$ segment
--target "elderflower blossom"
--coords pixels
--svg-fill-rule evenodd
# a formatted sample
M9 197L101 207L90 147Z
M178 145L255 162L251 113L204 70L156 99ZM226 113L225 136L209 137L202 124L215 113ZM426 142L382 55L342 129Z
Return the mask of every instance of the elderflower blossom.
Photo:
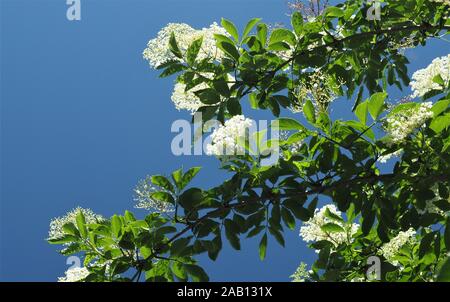
M308 242L313 241L320 241L325 240L330 242L337 246L342 243L350 241L351 237L358 231L359 225L355 223L353 223L350 225L332 218L326 217L326 213L327 209L333 214L341 217L341 212L333 205L326 205L320 209L316 209L313 217L309 220L303 223L303 225L300 229L300 235L304 241ZM328 223L336 224L343 228L346 232L332 232L334 233L325 232L321 227Z
M186 84L179 82L175 84L171 99L175 106L179 110L187 110L194 114L200 107L204 106L199 97L194 93L201 90L209 88L208 84L205 81L199 84L186 91ZM214 78L214 74L210 73L202 73L201 75L206 78L211 80ZM230 88L235 80L235 78L231 75L227 75Z
M155 194L159 192L163 192L168 194L175 198L172 192L153 184L150 176L148 176L144 179L140 180L134 190L135 195L134 199L136 203L135 207L144 209L148 210L152 210L156 211L160 213L173 212L175 207L170 203L156 198Z
M224 125L220 125L211 135L211 143L207 144L206 149L206 153L209 155L221 156L228 155L243 155L245 152L245 148L238 143L246 137L246 130L253 126L253 121L249 119L242 115L237 115L226 121Z
M337 82L332 78L321 71L317 69L307 74L307 76L303 79L301 79L299 85L295 88L293 92L295 95L298 102L293 104L290 109L294 114L302 111L303 105L306 100L310 100L319 110L325 111L331 102L335 100L338 96L337 92L341 84L341 80L338 79Z
M415 72L412 76L412 80L410 84L413 91L413 97L423 96L427 93L433 90L440 90L444 88L439 84L432 80L438 75L440 75L444 81L444 83L448 83L450 80L450 53L448 55L434 59L431 64L427 67L419 70Z
M79 207L77 207L63 216L54 218L50 223L50 227L48 237L48 239L56 239L60 238L65 235L63 228L64 224L71 223L76 224L76 218L80 210L84 216L87 224L99 222L104 220L103 216L96 214L90 209L86 209Z
M87 268L83 267L74 267L67 270L64 277L60 277L58 278L58 282L79 282L86 278L89 274L89 272Z
M385 259L395 265L399 262L394 259L398 252L405 244L409 243L413 244L416 240L415 236L416 232L412 227L406 231L400 231L397 236L393 238L387 243L384 244L381 248L381 252Z
M450 0L429 0L432 2L442 3L450 6Z
M202 105L202 103L199 98L195 94L195 92L209 87L206 83L202 83L187 91L185 91L186 85L182 83L175 83L174 90L171 97L172 102L175 104L176 109L180 110L184 109L189 111L194 114Z
M144 59L148 60L151 67L155 68L162 64L172 60L179 61L183 61L182 59L178 58L170 51L169 44L170 37L173 31L177 44L182 54L184 54L190 45L196 40L203 37L203 40L201 48L197 56L198 61L208 58L219 60L223 57L223 53L220 49L216 47L216 43L214 38L214 34L220 34L229 36L225 29L221 27L215 22L209 26L210 27L197 30L184 23L170 23L165 27L159 31L156 38L152 39L148 42L147 47L143 52Z
M387 118L387 124L386 128L388 135L388 139L387 144L390 145L397 144L403 142L407 136L413 132L417 128L423 125L429 118L433 117L432 106L432 102L424 102L419 105L412 108L406 109Z
M290 277L292 280L292 282L304 282L308 279L310 275L308 271L307 270L307 264L303 262L301 262L299 266L296 270Z

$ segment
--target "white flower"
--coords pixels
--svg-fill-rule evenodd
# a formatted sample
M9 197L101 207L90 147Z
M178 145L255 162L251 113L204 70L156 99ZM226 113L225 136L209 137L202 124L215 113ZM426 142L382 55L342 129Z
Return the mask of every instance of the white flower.
M399 156L403 153L403 149L400 149L396 151L385 155L383 155L378 158L378 162L381 163L385 163L389 160L394 157L398 157Z
M428 92L434 90L440 90L444 88L439 84L432 80L438 75L440 75L444 81L444 83L448 83L450 80L450 53L448 55L434 59L431 64L427 67L419 70L414 73L410 85L413 91L413 97L424 96Z
M386 128L388 135L388 139L387 144L390 145L397 144L403 142L407 136L413 132L417 128L423 125L429 118L433 117L432 106L432 102L425 102L411 108L406 109L387 118L387 124Z
M386 259L388 261L397 266L398 262L394 259L401 247L408 243L415 243L416 239L415 237L416 231L412 228L411 228L406 231L400 231L396 237L392 238L389 242L384 244L381 248L381 252L382 254Z
M313 217L309 220L303 223L303 225L300 229L300 235L305 242L316 241L320 241L325 240L330 242L337 246L342 243L351 241L352 236L358 231L359 225L354 223L350 225L342 221L326 217L326 213L327 209L333 214L337 216L341 217L341 212L333 205L326 205L320 209L316 209ZM333 223L338 225L343 228L346 232L326 232L322 230L322 226L328 223Z
M450 0L429 0L432 2L436 2L445 4L450 6Z
M169 48L169 42L172 31L174 33L178 46L182 54L184 54L190 45L196 40L203 37L202 45L197 57L197 61L208 58L219 60L223 57L223 52L216 47L216 43L214 38L214 34L220 34L229 36L225 29L221 27L214 22L210 27L197 30L184 23L170 23L158 32L157 37L149 41L146 48L143 52L144 59L148 60L151 67L155 68L164 63L171 60L184 61L174 55L173 55Z
M58 282L78 282L84 279L89 275L89 271L84 267L75 267L67 270L64 277L60 277L58 278Z
M140 181L134 190L135 194L134 200L136 201L136 208L141 208L149 210L154 210L160 213L170 212L174 212L174 206L170 203L156 198L155 193L159 192L163 192L163 194L168 194L175 198L171 192L165 189L160 187L153 184L149 175L146 178Z
M206 149L206 153L209 155L221 156L228 155L241 155L245 154L245 149L239 142L245 139L246 134L246 130L253 126L253 120L246 118L242 115L237 115L226 121L224 125L220 125L218 129L215 129L211 136L211 143L207 144Z
M94 223L99 222L105 220L101 215L95 214L92 210L79 207L77 207L63 216L54 218L50 223L50 227L49 232L48 239L55 239L60 238L65 235L63 230L63 226L68 223L76 224L76 218L79 212L81 211L85 217L86 223Z
M171 98L172 101L175 105L176 109L180 110L184 109L194 113L202 106L202 102L200 100L195 94L196 91L208 88L208 86L205 82L198 85L187 91L185 91L186 85L182 83L176 83Z
M294 273L290 277L292 280L292 282L304 282L310 277L310 273L307 270L307 264L303 262L301 262L301 263Z

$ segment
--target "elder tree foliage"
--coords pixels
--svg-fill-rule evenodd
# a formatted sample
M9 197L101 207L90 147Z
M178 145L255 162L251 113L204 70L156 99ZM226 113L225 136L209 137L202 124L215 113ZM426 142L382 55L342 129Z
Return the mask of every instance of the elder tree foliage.
M216 23L212 34L198 35L187 26L182 29L192 35L190 40L171 32L170 37L161 35L169 45L152 44L169 50L170 58L157 65L162 77L176 75L177 82L196 104L193 108L202 113L204 122L214 118L222 123L242 113L242 102L249 102L254 110L270 110L288 136L279 142L282 156L277 164L261 166L261 157L247 154L221 158L222 168L230 172L231 177L219 186L207 189L190 186L190 182L201 169L176 170L168 177L153 174L137 187L137 195L156 210L140 221L129 211L107 219L82 210L55 221L49 243L63 245L62 255L81 254L84 258L84 272L71 275L80 275L81 281L206 281L209 275L196 263L195 256L204 252L215 261L226 243L239 251L242 239L256 236L260 238L259 257L264 260L269 243L285 246L284 233L303 223L301 234L319 254L309 269L303 263L293 277L298 281L367 281L367 257L378 256L381 262L381 281L417 281L450 280L450 201L449 197L450 165L450 68L449 58L445 57L413 79L421 89L419 95L411 101L388 104L388 87L395 86L402 90L410 84L407 68L408 60L399 49L424 46L430 38L438 38L449 33L450 26L448 1L385 0L381 8L381 20L367 20L366 15L369 5L365 1L355 0L328 7L319 15L307 19L298 12L292 13L291 28L270 28L259 19L252 19L241 31L229 20L223 19L220 28ZM355 117L350 120L331 120L328 105L335 97L347 97ZM398 157L391 172L381 173L379 164L393 155ZM316 210L321 197L331 198L332 204ZM286 109L296 112L299 119L280 117ZM178 95L184 93L178 85ZM213 54L204 50L214 48Z

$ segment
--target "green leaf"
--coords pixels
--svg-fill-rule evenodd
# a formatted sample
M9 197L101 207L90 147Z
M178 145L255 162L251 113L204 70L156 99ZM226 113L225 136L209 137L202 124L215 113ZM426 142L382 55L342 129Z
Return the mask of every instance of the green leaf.
M78 238L72 235L65 235L59 238L53 238L46 240L51 244L62 244L76 242L78 241Z
M80 234L78 230L75 225L71 222L70 222L63 224L62 228L65 234L72 235L79 237L80 235Z
M183 264L179 262L173 262L171 269L175 276L179 278L179 279L186 280L187 278L187 273L185 269Z
M380 92L372 95L369 100L368 109L370 114L374 120L376 120L382 112L384 108L384 102L387 97L387 93L385 92Z
M328 7L327 7L324 14L328 17L340 17L344 16L345 12L340 8L334 6L330 6Z
M150 194L150 197L156 200L165 202L173 204L175 203L175 201L173 197L170 193L162 191L158 191Z
M267 42L267 35L268 29L266 24L262 23L257 25L257 35L258 39L262 45L263 46L265 46Z
M283 247L285 246L285 241L281 232L278 230L272 227L269 227L269 231L280 245Z
M225 234L232 247L237 250L240 250L240 241L238 235L239 231L239 227L235 224L235 222L229 219L225 219L224 226L225 224Z
M310 100L307 100L304 105L303 108L303 112L306 118L310 123L314 124L316 119L314 106Z
M436 133L440 133L441 132L449 127L450 127L450 113L446 113L448 114L438 116L432 120L429 127Z
M76 218L76 224L82 238L86 238L87 237L87 233L86 222L85 217L82 211L80 211L82 210L78 211Z
M176 41L175 35L173 31L169 39L169 48L172 53L177 57L181 59L182 59L182 54L180 50Z
M220 80L216 80L213 82L213 86L216 91L223 96L227 98L230 97L231 94L230 89L227 82L223 79L218 79Z
M186 53L187 63L192 66L194 64L201 47L203 41L203 37L200 37L200 38L192 42L190 46L188 48Z
M153 175L151 178L152 183L171 192L174 192L174 189L172 184L165 176L159 175Z
M227 103L227 107L228 113L232 115L233 116L238 115L242 113L242 108L237 98L231 98Z
M184 189L192 180L198 173L201 169L201 167L192 167L183 175L182 180L180 186L180 190Z
M176 187L180 190L182 190L181 186L182 182L182 179L183 173L181 168L172 173L172 178L175 183Z
M240 56L239 52L233 44L223 41L221 41L217 43L217 46L227 54L228 56L236 61L239 61Z
M366 125L367 121L368 105L368 101L366 101L361 103L356 107L355 112L355 114L362 124Z
M269 46L276 43L281 42L286 42L294 47L296 43L296 38L295 36L290 30L282 28L278 28L274 30L273 30L269 39Z
M445 246L447 250L447 252L450 252L450 218L447 218L446 223L444 235L444 240Z
M261 19L262 18L252 18L247 24L243 32L242 39L242 41L245 40L245 39L253 28Z
M261 261L265 259L266 255L267 247L267 233L265 233L262 237L259 244L259 256Z
M202 103L209 105L213 105L219 103L221 99L220 100L220 96L214 89L210 88L206 88L197 92L196 93Z
M303 17L300 12L296 11L292 14L291 21L291 23L294 30L297 35L298 36L300 36L302 34L303 28Z
M119 216L118 215L114 215L111 219L111 228L113 235L117 238L119 238L121 236L122 230L122 222Z
M170 249L170 255L173 256L178 256L183 254L183 253L187 248L190 241L190 238L181 238L172 242Z
M284 130L296 130L305 131L307 130L306 127L301 124L296 120L291 118L279 118L272 123L272 127L275 129Z
M450 282L450 257L447 257L447 258L441 267L438 274L436 281L441 282Z
M290 211L291 210L295 217L303 221L307 221L309 220L311 216L309 211L303 207L301 203L296 201L293 199L289 199L285 201L284 201L283 205L287 207Z
M239 40L239 36L238 31L234 24L230 21L224 18L222 18L221 23L222 27L233 37L236 42L240 41Z
M329 218L336 221L344 222L343 218L338 215L335 214L330 211L329 208L326 208L325 215L325 217Z
M436 117L446 110L447 110L448 106L449 108L450 103L450 99L445 99L439 101L434 104L431 110L433 111L434 117Z
M343 232L345 232L345 230L340 226L336 224L332 223L327 223L321 226L322 231L330 233Z
M193 281L196 282L208 282L209 280L209 278L205 271L199 266L192 264L184 264L184 268L187 273L191 276Z
M282 217L284 222L288 227L289 229L294 230L295 228L295 219L289 210L283 207L282 209L281 207L281 217Z

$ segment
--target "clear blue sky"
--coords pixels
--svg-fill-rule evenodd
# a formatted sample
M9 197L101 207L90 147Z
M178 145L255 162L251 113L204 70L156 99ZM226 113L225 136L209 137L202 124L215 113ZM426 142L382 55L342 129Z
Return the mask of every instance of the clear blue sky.
M142 0L82 0L82 20L70 22L66 18L66 0L1 0L1 160L0 281L53 281L67 269L66 258L56 253L56 247L46 244L49 220L79 205L107 216L133 208L132 189L138 180L148 174L165 174L182 166L187 167L199 165L205 167L195 180L194 185L206 187L219 184L226 174L217 171L218 161L207 157L177 157L171 154L170 145L173 135L169 130L174 119L190 118L187 112L177 112L170 100L174 79L158 79L158 73L150 69L141 54L148 40L156 35L159 29L169 22L185 22L197 28L205 27L223 17L233 20L241 29L251 17L261 17L267 23L288 22L286 0L231 0L223 1L201 0L158 1ZM263 263L258 259L257 240L245 240L239 253L226 245L218 260L213 263L205 257L198 257L213 281L286 281L302 260L311 263L314 253L306 248L298 236L298 224L296 231L286 233L287 245L284 249L270 239L267 258ZM411 70L424 67L435 57L449 53L450 43L435 41L425 48L408 52L412 61ZM334 106L334 115L346 114L351 103L341 99ZM144 210L133 210L140 216L145 214Z

